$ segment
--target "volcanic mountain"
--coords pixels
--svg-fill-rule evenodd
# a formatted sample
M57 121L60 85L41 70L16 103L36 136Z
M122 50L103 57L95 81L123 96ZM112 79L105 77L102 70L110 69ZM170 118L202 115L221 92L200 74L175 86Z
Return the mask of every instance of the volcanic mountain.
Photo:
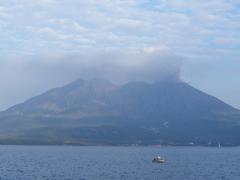
M52 89L38 96L32 98L23 103L14 106L0 113L0 140L5 143L9 142L13 143L20 142L36 143L43 142L54 142L72 144L129 144L152 145L215 145L219 143L223 145L240 145L240 111L212 96L198 90L185 83L175 82L168 83L164 82L159 82L151 84L144 82L131 82L121 86L115 85L106 80L99 80L85 81L80 79L65 86Z

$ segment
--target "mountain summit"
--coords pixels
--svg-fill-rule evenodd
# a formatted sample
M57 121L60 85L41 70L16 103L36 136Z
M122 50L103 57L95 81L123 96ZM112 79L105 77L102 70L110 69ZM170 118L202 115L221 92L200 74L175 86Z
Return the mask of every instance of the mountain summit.
M143 145L151 144L170 145L186 145L191 142L191 144L206 145L210 142L216 143L220 142L230 145L240 144L240 140L238 138L240 134L240 112L236 109L216 98L198 90L185 83L159 83L150 84L143 82L131 82L121 86L115 85L106 80L98 80L89 81L77 80L65 86L52 89L38 96L32 98L23 103L14 106L1 113L0 120L1 127L0 131L5 139L11 137L23 139L69 142L80 142L128 144L137 142ZM8 127L10 133L5 133ZM15 127L14 131L11 127ZM18 124L21 126L14 126Z

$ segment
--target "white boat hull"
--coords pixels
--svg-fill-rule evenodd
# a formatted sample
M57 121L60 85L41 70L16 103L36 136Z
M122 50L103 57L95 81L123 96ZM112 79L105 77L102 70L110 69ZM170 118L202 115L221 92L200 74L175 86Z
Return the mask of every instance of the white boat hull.
M161 160L152 160L152 162L159 163L164 163L164 159L159 159Z

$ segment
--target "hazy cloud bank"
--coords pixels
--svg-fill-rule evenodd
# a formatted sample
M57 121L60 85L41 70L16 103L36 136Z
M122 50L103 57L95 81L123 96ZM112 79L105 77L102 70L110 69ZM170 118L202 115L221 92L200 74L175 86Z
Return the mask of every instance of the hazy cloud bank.
M166 46L149 46L137 51L110 50L102 51L96 51L81 53L75 53L51 55L40 55L20 57L9 57L1 61L0 74L0 79L1 85L0 94L5 94L6 99L2 99L5 105L7 100L10 106L14 102L22 102L33 96L35 96L49 89L67 84L76 79L81 78L87 80L98 78L107 79L116 84L123 84L132 81L146 81L152 83L158 81L180 81L181 63L181 58L177 56Z
M53 79L57 80L60 76L60 79L69 79L79 78L88 79L101 78L108 79L118 84L122 84L131 81L146 81L150 82L163 81L179 81L180 78L181 58L175 55L171 50L171 49L165 46L150 46L138 51L110 50L102 51L96 51L83 53L74 53L54 55L50 55L26 56L25 59L19 58L11 58L1 64L2 72L5 77L27 78L29 82L38 79Z

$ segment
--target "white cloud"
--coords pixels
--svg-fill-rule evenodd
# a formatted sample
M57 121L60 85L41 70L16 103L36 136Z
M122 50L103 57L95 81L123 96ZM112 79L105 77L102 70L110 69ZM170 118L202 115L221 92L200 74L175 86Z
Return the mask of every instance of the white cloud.
M117 47L129 49L135 46L137 48L159 43L173 48L176 53L183 51L187 52L193 45L200 48L203 44L214 47L211 38L215 39L222 38L226 34L225 30L216 34L216 30L221 30L223 26L228 28L228 34L236 32L239 24L237 20L237 14L231 11L238 11L236 2L232 1L218 1L214 0L210 1L187 1L179 0L159 1L153 4L149 1L138 1L134 0L130 1L108 1L104 0L100 1L79 1L75 0L67 1L43 0L37 1L31 1L24 0L20 1L12 1L9 3L2 3L0 17L1 17L0 26L4 28L1 33L8 32L8 36L5 36L0 44L2 46L5 44L8 48L13 47L12 49L21 52L23 46L29 46L24 42L28 42L32 39L39 42L34 43L40 45L43 41L53 45L58 45L55 49L61 48L61 51L69 52L72 48L75 52L77 47L96 47L104 49L106 48ZM33 52L42 52L45 46L40 47L38 45ZM145 9L144 5L152 6L152 9L149 8ZM30 52L31 54L35 46L32 46ZM61 44L67 45L65 50ZM46 53L50 48L45 48ZM21 47L17 45L20 41Z
M212 41L219 44L226 44L224 45L228 44L229 46L240 45L240 38L229 38L225 37L227 38L217 38Z

